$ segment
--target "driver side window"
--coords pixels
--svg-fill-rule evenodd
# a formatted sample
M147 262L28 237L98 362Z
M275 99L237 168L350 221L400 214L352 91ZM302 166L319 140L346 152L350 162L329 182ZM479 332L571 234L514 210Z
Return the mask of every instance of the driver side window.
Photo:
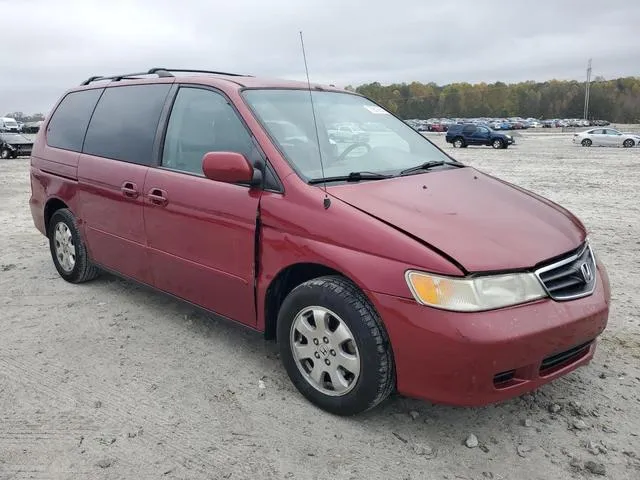
M206 152L225 151L243 153L250 161L254 158L255 149L251 136L232 108L221 94L203 88L181 87L176 96L167 128L162 158L162 166L175 170L202 175L202 158Z

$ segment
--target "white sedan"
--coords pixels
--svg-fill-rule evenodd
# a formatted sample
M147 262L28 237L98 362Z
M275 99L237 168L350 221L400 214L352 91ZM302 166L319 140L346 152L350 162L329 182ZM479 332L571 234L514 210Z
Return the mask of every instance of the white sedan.
M596 146L613 146L632 147L640 145L640 135L631 133L624 133L614 129L608 128L595 128L574 135L573 139L573 143L581 145L585 147Z

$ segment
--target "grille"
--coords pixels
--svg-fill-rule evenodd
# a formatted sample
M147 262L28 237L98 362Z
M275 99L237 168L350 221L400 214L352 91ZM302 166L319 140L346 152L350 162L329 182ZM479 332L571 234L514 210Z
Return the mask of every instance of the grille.
M515 370L511 370L502 372L495 375L493 380L495 388L501 388L507 386L513 379L515 375Z
M543 360L540 367L540 374L548 374L550 370L572 363L586 354L593 341L590 341L565 351L548 357Z
M596 264L591 249L587 243L577 252L550 265L540 268L535 272L550 297L556 300L566 300L573 299L589 295L594 291L596 282Z

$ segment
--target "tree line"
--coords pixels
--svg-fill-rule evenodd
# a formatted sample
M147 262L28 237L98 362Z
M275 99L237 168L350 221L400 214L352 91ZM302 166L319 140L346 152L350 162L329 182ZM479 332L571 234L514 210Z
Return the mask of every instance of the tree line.
M5 114L5 117L13 118L17 121L23 122L24 123L35 122L44 120L44 115L41 113L37 113L29 115L25 114L22 112L12 112Z
M518 116L543 119L560 118L582 118L584 112L585 82L551 80L544 82L529 81L511 84L501 82L472 84L466 83L454 83L440 86L434 83L423 83L417 82L385 85L375 82L347 88L367 96L404 119L416 118L467 117L509 117ZM640 77L627 77L610 80L598 77L590 84L589 119L601 119L622 123L640 123Z

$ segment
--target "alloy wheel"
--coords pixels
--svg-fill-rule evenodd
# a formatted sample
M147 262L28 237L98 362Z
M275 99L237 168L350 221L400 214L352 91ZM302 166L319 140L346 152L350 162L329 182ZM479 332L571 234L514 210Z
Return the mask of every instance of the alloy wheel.
M297 314L292 324L290 332L290 346L296 365L309 384L322 393L331 396L341 396L346 394L354 388L360 375L361 365L361 360L354 336L344 321L335 313L323 307L317 306L311 306L304 309Z

